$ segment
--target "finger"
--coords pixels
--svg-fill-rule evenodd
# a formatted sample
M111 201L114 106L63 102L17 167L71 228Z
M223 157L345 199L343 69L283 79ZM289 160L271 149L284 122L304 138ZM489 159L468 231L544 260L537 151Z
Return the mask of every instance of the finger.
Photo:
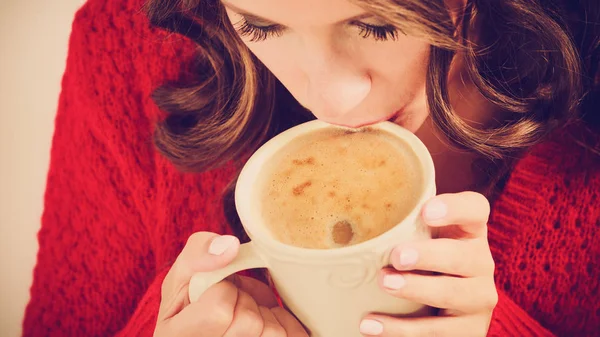
M489 318L482 316L476 316L438 317L408 318L396 318L388 316L376 315L368 315L361 323L359 329L364 336L372 336L393 337L400 336L423 337L437 336L442 337L479 337L486 336L489 328Z
M238 290L235 285L227 281L223 281L207 289L200 297L197 302L192 303L184 308L176 315L163 321L162 324L157 324L157 329L161 329L161 333L156 332L155 335L184 337L188 336L201 337L207 337L222 336L231 324L234 316L234 311L238 297Z
M306 331L300 322L291 314L286 310L280 307L276 307L271 309L271 310L281 325L285 330L287 334L287 337L309 337Z
M165 277L162 284L161 293L162 298L159 310L159 321L171 317L176 314L189 303L187 296L187 291L190 278L197 272L204 271L212 271L223 267L230 263L238 253L239 247L239 240L232 236L220 236L216 234L207 232L199 232L191 235L188 239L186 245Z
M249 294L241 290L238 290L238 296L234 311L233 318L231 324L223 336L224 337L257 337L261 336L263 329L263 320L257 304Z
M466 277L471 277L489 275L493 275L495 266L493 258L486 240L472 240L468 241L442 238L412 242L394 248L390 254L390 263L398 271L418 270L435 272Z
M204 272L216 270L225 267L236 257L239 250L239 241L236 237L227 235L221 236L217 234L208 232L197 232L190 236L183 250L179 255L165 279L163 290L167 288L181 284L187 284L192 276L198 272Z
M271 308L279 306L277 299L273 291L269 286L262 282L256 279L249 277L237 275L234 275L232 279L234 283L242 290L249 294L257 303L260 306Z
M455 225L459 231L453 231L452 236L441 235L448 237L453 237L456 235L467 238L487 236L487 223L490 212L490 206L488 200L481 194L474 192L462 192L454 194L444 194L436 196L427 202L424 207L422 213L423 220L430 226L435 227L441 227Z
M263 306L259 306L259 310L262 316L263 322L263 331L261 337L279 337L286 336L286 332L277 319L273 313L269 308Z
M382 288L392 295L403 299L437 308L448 309L464 313L492 312L498 300L498 296L492 277L465 278L442 275L426 275L411 273L398 273L390 269L385 269L379 275L379 283Z

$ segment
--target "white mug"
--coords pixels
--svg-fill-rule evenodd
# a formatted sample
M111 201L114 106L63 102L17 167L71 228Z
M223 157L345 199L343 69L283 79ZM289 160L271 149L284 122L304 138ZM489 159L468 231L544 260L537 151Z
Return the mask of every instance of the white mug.
M370 126L399 137L412 149L421 166L423 181L416 206L405 219L388 231L375 238L355 245L331 249L310 249L287 245L274 239L264 224L258 204L260 200L256 182L271 158L283 147L295 138L320 129L338 127L315 120L294 127L273 138L256 151L243 167L238 180L235 193L236 206L241 222L251 241L241 246L239 253L234 261L220 270L194 274L189 285L189 297L191 302L195 302L206 289L230 275L239 271L254 268L267 268L279 295L285 304L307 328L313 337L360 337L359 326L361 319L367 314L373 312L397 315L424 316L432 314L432 308L395 297L387 293L378 285L376 276L379 270L389 265L389 253L398 244L431 237L431 231L421 222L420 211L426 201L435 195L435 176L432 158L423 143L411 132L391 122L384 122Z

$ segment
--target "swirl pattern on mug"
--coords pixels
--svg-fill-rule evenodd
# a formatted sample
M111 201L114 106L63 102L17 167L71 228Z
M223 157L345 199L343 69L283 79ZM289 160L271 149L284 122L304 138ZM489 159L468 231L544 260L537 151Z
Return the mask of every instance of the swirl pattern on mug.
M354 258L349 258L341 261L337 261L335 266L329 270L327 281L331 286L339 288L355 288L374 280L378 268L377 257L376 253L367 253L362 256Z

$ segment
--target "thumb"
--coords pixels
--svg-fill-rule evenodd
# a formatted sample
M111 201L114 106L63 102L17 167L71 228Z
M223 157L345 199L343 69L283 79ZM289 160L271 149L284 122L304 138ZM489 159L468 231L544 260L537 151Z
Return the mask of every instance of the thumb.
M217 234L208 232L198 232L191 235L182 251L165 277L162 284L161 293L161 302L158 315L159 320L171 317L179 312L181 309L189 304L187 293L189 281L196 272L206 272L221 268L227 265L237 256L239 249L239 241L236 237L230 236L221 236Z
M190 236L184 248L178 257L165 279L165 283L166 287L180 288L182 285L187 284L192 276L198 272L206 272L216 270L224 267L230 263L238 254L240 243L236 237L228 235L220 235L208 232L197 232Z

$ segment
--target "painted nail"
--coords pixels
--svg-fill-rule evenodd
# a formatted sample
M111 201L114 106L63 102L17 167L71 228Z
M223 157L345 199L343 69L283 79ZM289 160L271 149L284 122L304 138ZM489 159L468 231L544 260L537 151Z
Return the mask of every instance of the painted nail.
M211 243L208 250L209 254L218 256L223 254L230 247L235 243L236 239L234 236L226 235L222 236L219 236L214 238Z
M417 251L415 249L409 248L403 248L400 253L400 254L399 258L401 266L405 267L409 267L415 265L417 262L419 256Z
M403 287L406 283L405 279L402 275L396 274L389 274L384 276L383 281L383 286L388 289L393 290L397 290Z
M367 335L370 335L374 336L379 335L383 333L383 324L380 322L375 320L369 319L364 319L360 324L360 332Z
M437 220L441 219L446 216L448 211L447 206L445 203L438 199L433 199L426 205L424 213L424 217L428 220Z

